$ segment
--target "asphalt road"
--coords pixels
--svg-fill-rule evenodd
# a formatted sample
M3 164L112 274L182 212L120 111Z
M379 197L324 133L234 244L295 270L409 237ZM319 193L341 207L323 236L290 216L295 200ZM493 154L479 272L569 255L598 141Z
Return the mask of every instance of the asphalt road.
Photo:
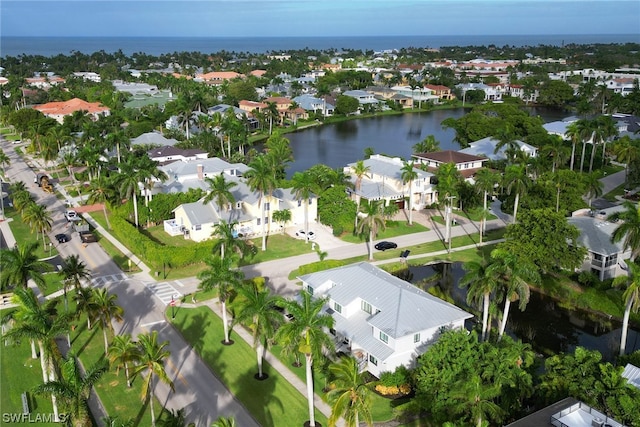
M53 214L54 223L49 234L52 239L55 234L64 233L72 235L72 239L68 242L61 244L56 243L60 256L65 257L77 253L90 270L93 278L92 283L97 287L105 287L118 296L118 304L124 308L124 321L120 324L113 324L117 333L131 333L135 338L136 334L157 330L160 341L168 341L171 354L165 366L167 371L175 386L175 392L171 392L168 386L159 383L155 389L156 396L169 409L175 410L185 408L188 420L199 426L210 426L219 416L234 417L238 426L251 427L259 425L246 410L191 349L184 339L170 326L166 323L164 316L166 304L149 289L154 282L151 278L140 275L122 280L123 273L98 244L94 243L83 246L76 233L72 233L64 216L65 204L54 195L43 192L34 182L35 173L15 152L15 147L2 139L0 144L12 163L6 168L7 176L11 182L22 181L27 185L37 202L46 206Z

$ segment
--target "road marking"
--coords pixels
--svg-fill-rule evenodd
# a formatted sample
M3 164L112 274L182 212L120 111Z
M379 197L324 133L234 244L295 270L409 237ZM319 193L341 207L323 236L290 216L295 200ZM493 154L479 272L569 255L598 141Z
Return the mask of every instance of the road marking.
M183 287L185 286L178 280L175 280L174 283L176 283L178 286Z
M140 325L142 328L146 328L146 327L158 324L161 324L166 322L166 320L161 320L153 322L152 322Z
M167 358L167 364L174 372L179 380L187 387L188 387L188 383L181 373L179 371L175 366L171 360L172 359Z

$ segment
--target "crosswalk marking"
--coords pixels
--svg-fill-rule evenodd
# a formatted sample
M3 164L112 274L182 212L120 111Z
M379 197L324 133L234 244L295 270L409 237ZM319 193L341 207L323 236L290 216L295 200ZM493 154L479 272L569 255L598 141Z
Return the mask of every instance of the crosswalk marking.
M175 289L170 282L161 282L159 283L153 283L147 284L147 287L157 296L160 301L166 305L170 303L172 299L178 299L182 297L182 293Z
M106 285L110 283L117 283L127 279L129 277L125 274L117 274L113 275L108 275L93 277L90 282L92 286L102 286Z

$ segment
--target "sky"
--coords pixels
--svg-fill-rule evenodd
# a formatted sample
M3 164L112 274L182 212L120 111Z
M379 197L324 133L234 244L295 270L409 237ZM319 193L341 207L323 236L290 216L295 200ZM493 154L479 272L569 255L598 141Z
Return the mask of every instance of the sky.
M101 0L0 0L0 36L155 36L178 37L335 36L408 35L503 35L558 34L640 34L640 0L634 0L393 0L199 0L193 1L145 0L112 1Z

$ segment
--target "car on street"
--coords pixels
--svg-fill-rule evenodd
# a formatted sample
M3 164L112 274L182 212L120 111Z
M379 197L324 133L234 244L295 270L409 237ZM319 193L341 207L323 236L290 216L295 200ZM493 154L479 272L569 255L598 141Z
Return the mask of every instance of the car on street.
M306 239L310 241L311 241L315 240L316 236L314 232L313 231L309 231L307 236L304 230L298 230L295 235L299 238L302 239Z
M69 239L67 235L65 234L59 234L55 235L55 239L59 242L57 243L64 243L69 241Z
M67 210L64 215L67 221L70 222L81 221L82 219L75 210Z
M386 241L382 241L374 245L375 249L383 251L390 249L394 249L397 248L397 244L393 242Z

